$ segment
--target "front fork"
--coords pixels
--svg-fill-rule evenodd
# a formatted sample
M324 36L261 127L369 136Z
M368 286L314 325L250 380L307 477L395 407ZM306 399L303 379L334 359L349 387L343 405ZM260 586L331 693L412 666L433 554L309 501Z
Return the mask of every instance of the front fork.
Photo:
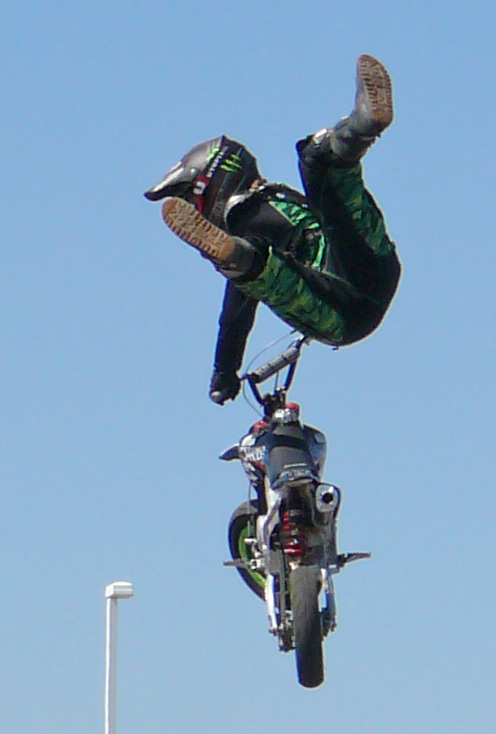
M291 610L288 603L289 595L288 583L289 579L289 568L283 568L279 574L271 573L267 575L267 581L265 589L265 598L269 621L269 631L278 637L280 649L285 652L294 648ZM337 614L333 581L332 576L340 570L337 568L321 568L321 586L323 594L323 603L321 611L322 637L335 630L337 625ZM296 565L295 561L289 561L289 565Z
M332 576L340 570L336 567L329 567L321 569L322 581L322 586L324 594L325 603L321 612L322 630L322 636L325 637L330 632L334 631L337 626L337 611L335 598L334 587Z

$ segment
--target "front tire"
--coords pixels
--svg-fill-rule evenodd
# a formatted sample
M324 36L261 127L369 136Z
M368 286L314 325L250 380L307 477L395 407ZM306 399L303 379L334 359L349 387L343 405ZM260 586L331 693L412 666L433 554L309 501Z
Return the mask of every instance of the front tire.
M299 565L290 572L290 592L295 640L296 662L299 684L310 689L318 686L324 681L324 668L322 644L322 633L319 606L320 580L319 582L319 567Z

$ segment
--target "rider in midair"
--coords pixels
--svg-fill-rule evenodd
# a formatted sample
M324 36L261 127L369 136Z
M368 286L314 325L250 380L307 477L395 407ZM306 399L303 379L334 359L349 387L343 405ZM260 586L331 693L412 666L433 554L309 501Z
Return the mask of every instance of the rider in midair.
M381 323L396 290L401 271L394 244L386 232L383 215L363 183L361 157L393 120L392 83L385 65L366 53L357 59L355 104L351 113L331 128L324 128L296 143L300 173L305 195L284 184L267 182L259 172L257 160L244 145L224 135L194 146L145 196L154 201L166 198L161 210L165 223L178 237L201 252L227 280L209 394L212 400L220 405L239 394L239 371L259 300L265 303L285 322L306 335L333 346L349 345L369 335Z

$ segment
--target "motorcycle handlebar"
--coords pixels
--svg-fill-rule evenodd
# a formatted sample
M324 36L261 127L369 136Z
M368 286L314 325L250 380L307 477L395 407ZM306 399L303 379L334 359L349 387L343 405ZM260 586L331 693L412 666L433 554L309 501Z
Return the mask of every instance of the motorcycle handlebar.
M268 379L283 369L293 364L298 360L304 340L302 339L294 343L281 353L260 366L242 376L241 379L245 379L254 384L258 384Z

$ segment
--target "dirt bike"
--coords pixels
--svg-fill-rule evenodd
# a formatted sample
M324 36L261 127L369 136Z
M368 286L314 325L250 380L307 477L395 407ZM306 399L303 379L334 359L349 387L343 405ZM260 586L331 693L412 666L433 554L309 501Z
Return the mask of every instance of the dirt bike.
M234 566L250 589L265 601L269 620L269 630L277 639L282 652L295 651L298 680L301 685L308 688L318 687L324 680L323 638L337 627L336 605L333 578L348 562L370 557L370 553L339 553L337 549L337 519L342 493L338 487L321 481L326 453L326 437L322 432L301 422L299 404L286 401L303 345L309 340L299 336L287 349L272 359L242 376L250 388L257 402L263 409L263 415L236 444L222 453L220 458L227 461L239 459L249 479L249 498L232 513L228 528L228 540L232 560L226 561L224 565ZM262 395L258 387L261 383L287 369L283 385L276 384L273 391Z

